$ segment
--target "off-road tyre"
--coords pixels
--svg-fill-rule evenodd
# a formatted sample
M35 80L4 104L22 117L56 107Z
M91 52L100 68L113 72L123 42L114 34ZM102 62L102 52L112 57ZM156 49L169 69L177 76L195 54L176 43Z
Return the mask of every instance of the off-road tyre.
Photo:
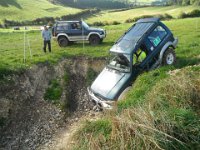
M100 39L100 43L103 43L103 39Z
M168 48L164 53L162 61L162 65L172 65L176 63L176 54L173 48Z
M124 100L125 99L127 94L131 89L133 87L129 86L120 94L119 98L118 96L118 101Z
M101 40L98 35L91 35L89 39L89 43L92 45L97 45L101 43Z
M69 41L66 37L62 36L58 38L58 43L60 47L65 47L69 45Z

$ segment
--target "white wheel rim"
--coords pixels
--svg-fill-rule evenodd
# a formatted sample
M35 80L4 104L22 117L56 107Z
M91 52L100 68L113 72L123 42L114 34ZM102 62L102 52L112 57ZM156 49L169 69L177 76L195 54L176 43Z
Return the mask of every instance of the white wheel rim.
M166 58L166 61L168 65L169 65L173 64L174 60L174 57L172 53L169 53Z

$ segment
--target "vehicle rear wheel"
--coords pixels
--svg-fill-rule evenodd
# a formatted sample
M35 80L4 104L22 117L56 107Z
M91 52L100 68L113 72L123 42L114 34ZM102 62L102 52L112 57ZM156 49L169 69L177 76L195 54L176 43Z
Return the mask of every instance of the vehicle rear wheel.
M58 43L60 47L64 47L68 46L69 42L67 38L65 37L61 37L58 39Z
M173 48L168 48L165 52L163 56L162 64L165 65L171 65L175 63L176 61L176 56L175 52Z
M96 45L100 44L101 41L98 35L92 35L89 39L89 43L92 45Z

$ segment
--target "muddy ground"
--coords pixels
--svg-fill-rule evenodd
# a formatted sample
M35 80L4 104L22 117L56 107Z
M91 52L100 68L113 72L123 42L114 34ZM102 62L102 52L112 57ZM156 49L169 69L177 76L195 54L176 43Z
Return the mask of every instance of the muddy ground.
M105 59L101 58L95 59L90 59L82 57L77 57L79 58L65 59L61 60L58 64L52 65L47 62L38 64L23 72L6 77L8 82L6 82L0 85L0 116L1 120L0 131L0 150L29 150L40 149L40 147L46 145L47 148L52 143L52 139L59 133L75 122L76 122L86 115L92 115L92 104L88 98L87 89L88 83L87 78L88 70L92 70L97 73L101 71L105 64ZM59 101L68 103L67 107L63 108L48 101L44 100L44 95L52 79L59 79L60 83L63 87L62 95ZM62 80L66 73L69 74L69 81L67 84Z

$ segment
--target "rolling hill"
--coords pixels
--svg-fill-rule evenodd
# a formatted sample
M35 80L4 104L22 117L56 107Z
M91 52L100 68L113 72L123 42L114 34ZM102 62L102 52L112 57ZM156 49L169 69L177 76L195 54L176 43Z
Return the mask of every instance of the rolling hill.
M36 19L34 18L49 17L55 17L70 14L74 14L81 11L81 9L72 8L70 7L66 7L59 5L57 5L53 4L46 0L33 0L35 1L29 0L1 0L0 3L0 22L1 22L5 19L18 21L31 20Z
M112 21L124 22L125 20L146 15L151 15L164 14L166 13L173 16L176 19L181 12L186 12L186 13L191 11L194 9L199 9L199 7L197 6L168 6L164 7L158 6L156 7L146 7L131 9L123 11L106 11L102 12L99 14L94 16L87 19L88 22L91 23L99 21L103 22L107 21L111 22Z

